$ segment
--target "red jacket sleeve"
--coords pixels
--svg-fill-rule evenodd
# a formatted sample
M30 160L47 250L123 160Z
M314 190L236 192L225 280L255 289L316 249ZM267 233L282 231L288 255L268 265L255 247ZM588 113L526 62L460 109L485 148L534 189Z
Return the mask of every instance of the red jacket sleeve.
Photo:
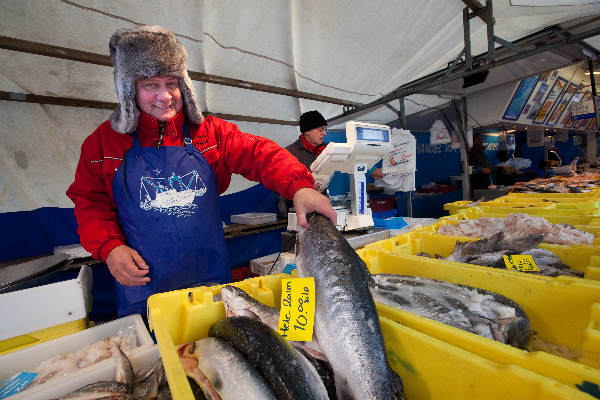
M118 222L116 206L112 197L107 190L107 185L112 185L112 178L114 173L107 169L112 168L114 172L114 165L106 166L99 133L98 130L84 141L75 175L75 179L67 191L67 195L75 204L74 212L78 223L78 231L82 246L92 254L94 258L105 260L112 249L125 243L125 238Z
M241 132L236 125L217 118L213 118L215 136L219 145L219 154L229 172L243 175L247 179L260 182L267 188L276 192L288 199L292 199L296 191L303 187L313 188L314 179L306 167L299 162L297 158L274 142L266 138Z

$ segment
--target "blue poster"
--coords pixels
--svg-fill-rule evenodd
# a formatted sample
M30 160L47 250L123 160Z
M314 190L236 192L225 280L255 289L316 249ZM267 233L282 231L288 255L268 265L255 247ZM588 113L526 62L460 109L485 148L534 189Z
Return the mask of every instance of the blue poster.
M502 118L508 120L514 121L518 120L520 115L536 85L538 81L540 76L536 75L522 80L521 81L511 101Z

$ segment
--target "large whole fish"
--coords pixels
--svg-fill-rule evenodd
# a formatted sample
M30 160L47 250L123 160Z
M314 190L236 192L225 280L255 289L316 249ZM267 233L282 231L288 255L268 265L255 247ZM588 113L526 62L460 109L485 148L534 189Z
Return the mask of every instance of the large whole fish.
M278 328L278 324L280 312L278 308L271 307L259 302L250 296L243 290L234 286L228 285L221 288L221 298L226 311L226 316L244 316L258 319L276 331ZM330 399L337 399L333 372L329 363L316 342L291 341L290 343L308 359L317 371L327 390Z
M277 400L276 396L266 383L262 377L241 354L221 339L210 337L188 344L180 349L180 359L188 377L192 378L199 387L204 398L211 400L234 400L238 399L257 400Z
M353 398L357 400L382 399L396 399L403 398L402 384L399 377L392 371L387 362L382 335L374 302L369 290L368 284L371 278L366 266L343 236L327 218L319 214L310 214L308 227L300 234L296 258L299 277L314 277L316 292L315 318L314 331L317 342L333 368L336 382L336 390L339 398Z
M299 353L283 338L275 331L265 324L256 319L242 316L243 317L228 317L217 322L209 329L209 336L221 339L234 348L244 356L254 368L260 372L279 400L328 400L328 394L315 368L303 355Z
M374 275L374 281L371 286L371 292L377 302L408 311L417 315L425 317L507 344L521 348L525 347L531 334L530 324L526 314L517 303L499 294L478 288L431 279L411 276L388 274Z
M491 237L469 242L457 242L451 255L446 260L466 263L496 268L505 269L504 255L531 255L540 272L534 271L529 273L537 274L547 276L553 276L563 275L579 277L583 277L583 272L577 271L569 268L569 266L563 263L558 256L548 250L535 247L543 241L544 235L538 233L520 237L505 239L503 231L490 236Z

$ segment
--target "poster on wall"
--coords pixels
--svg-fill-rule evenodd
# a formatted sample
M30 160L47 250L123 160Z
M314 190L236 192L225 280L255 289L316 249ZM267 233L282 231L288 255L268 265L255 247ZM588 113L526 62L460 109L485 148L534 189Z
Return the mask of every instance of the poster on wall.
M540 147L544 145L544 133L541 131L537 132L527 132L527 146L531 148L532 147Z
M572 113L573 105L578 103L581 99L583 96L583 94L579 92L576 92L572 97L570 102L567 108L567 110L564 114L559 124L565 127L569 127L571 126L573 122ZM578 90L581 89L582 84Z
M526 105L539 79L540 75L536 75L522 80L521 81L510 102L502 118L506 120L514 121L518 120Z
M533 123L538 124L542 124L546 119L550 111L559 97L565 87L567 83L567 80L561 77L558 77L548 94L542 105L538 114L533 121Z
M440 120L436 120L433 124L430 129L430 144L439 144L450 143L452 139L449 131L444 122Z
M567 87L557 104L557 105L552 112L549 117L546 123L547 125L552 126L556 125L560 117L563 113L567 107L576 91L578 87L575 83L571 82Z
M541 103L542 99L545 95L549 87L548 83L544 82L539 86L533 98L532 104L530 106L529 112L526 117L528 119L533 119L539 111L541 107Z

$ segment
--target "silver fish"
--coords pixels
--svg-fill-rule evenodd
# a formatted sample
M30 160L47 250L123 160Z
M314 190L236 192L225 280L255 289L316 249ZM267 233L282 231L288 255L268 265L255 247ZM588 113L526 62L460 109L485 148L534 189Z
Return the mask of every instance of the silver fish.
M338 397L364 400L375 399L392 399L403 398L401 380L388 365L376 308L368 287L370 275L364 263L343 236L327 218L319 214L310 214L308 227L300 234L296 259L299 277L314 277L316 292L315 319L314 332L318 342L334 371Z
M258 320L243 316L241 317L229 317L221 320L212 325L209 331L209 336L221 339L243 355L248 361L263 377L279 400L323 400L328 399L327 391L314 367L303 355L299 353L283 338L275 331Z
M499 294L473 287L436 280L419 277L389 274L374 275L374 282L370 289L376 301L387 305L408 311L417 315L432 319L454 327L523 349L528 341L531 334L530 324L526 314L517 303Z
M278 325L280 310L276 308L265 305L259 302L250 296L243 290L234 286L228 285L221 288L221 298L225 307L226 312L226 316L244 316L258 319L276 331L278 330ZM293 341L289 343L303 354L307 359L316 369L328 393L330 399L335 399L337 398L333 373L331 366L322 352L316 341L305 342L299 341Z
M464 242L457 241L454 249L451 255L444 260L446 260L503 269L506 268L503 257L505 255L531 255L536 265L540 270L539 272L535 271L529 273L537 274L547 276L552 276L565 275L570 276L583 277L583 273L569 268L569 266L565 264L553 253L545 249L535 247L541 243L544 237L542 234L533 234L518 238L508 239L504 239L504 232L499 232L487 238L481 239L476 241ZM419 254L426 256L426 253Z
M185 368L187 374L195 380L202 390L207 399L231 400L244 398L250 400L276 400L275 395L265 382L263 378L249 363L241 354L221 339L210 337L193 342L193 357L196 364L194 369Z
M228 285L221 288L221 296L226 312L226 316L245 316L258 319L276 331L278 330L278 326L280 311L278 308L270 307L257 301L240 288ZM317 342L314 340L309 342L296 341L290 342L295 348L300 348L314 358L325 361L327 360Z

